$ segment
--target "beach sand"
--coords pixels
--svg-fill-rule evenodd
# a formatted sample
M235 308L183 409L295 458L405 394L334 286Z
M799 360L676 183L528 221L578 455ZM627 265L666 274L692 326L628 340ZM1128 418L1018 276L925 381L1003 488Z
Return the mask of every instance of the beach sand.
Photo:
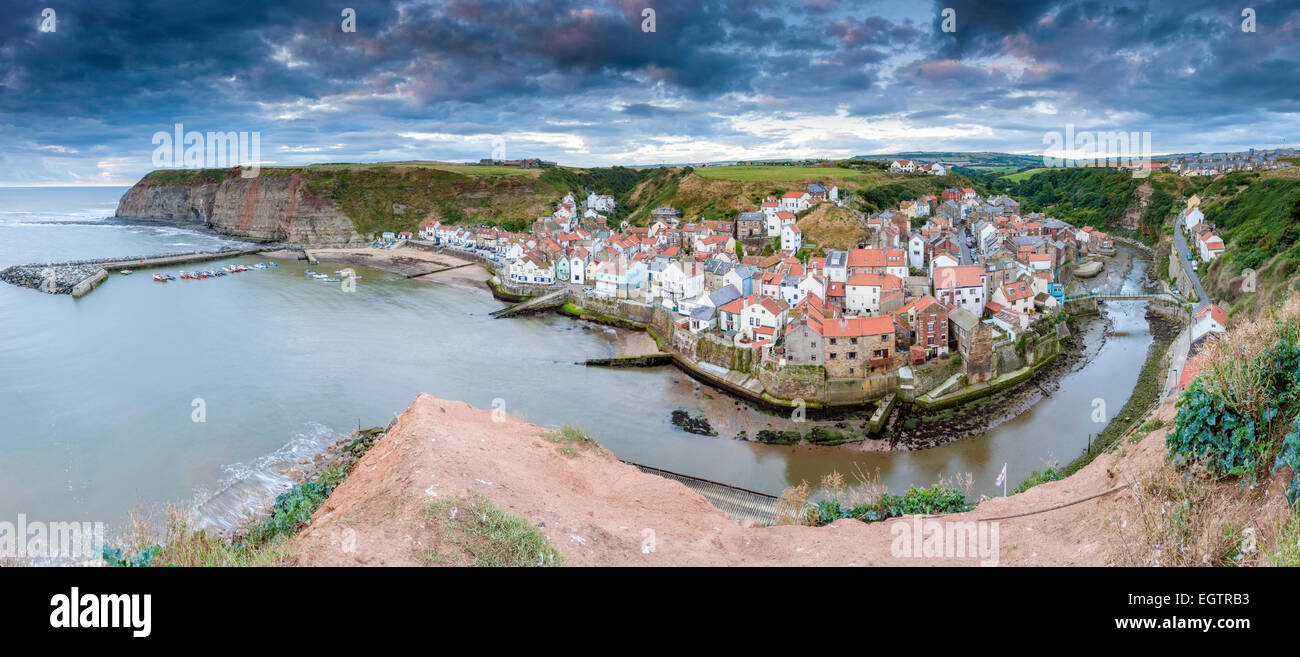
M400 245L393 249L376 249L368 247L338 248L312 248L305 251L322 262L357 265L368 267L404 276L414 276L445 268L467 265L473 262L448 255ZM261 252L267 257L286 258L298 258L299 252L290 250Z

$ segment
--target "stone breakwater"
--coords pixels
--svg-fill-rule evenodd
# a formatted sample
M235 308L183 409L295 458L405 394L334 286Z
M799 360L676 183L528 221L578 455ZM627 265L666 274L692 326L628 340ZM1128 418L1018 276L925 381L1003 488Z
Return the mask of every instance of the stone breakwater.
M69 294L78 298L93 289L108 276L108 271L126 268L158 266L218 259L253 253L262 250L262 246L242 248L225 248L214 251L195 251L148 255L132 258L105 258L53 263L42 263L12 266L0 271L0 280L15 285L54 294Z
M106 271L97 264L81 263L83 264L42 264L14 266L0 271L0 279L8 283L53 294L73 294L75 289L83 282L106 276Z

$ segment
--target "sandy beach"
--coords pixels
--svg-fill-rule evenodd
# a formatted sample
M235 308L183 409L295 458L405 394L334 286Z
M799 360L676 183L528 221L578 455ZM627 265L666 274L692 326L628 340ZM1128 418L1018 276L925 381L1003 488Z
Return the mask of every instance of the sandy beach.
M457 258L450 255L400 246L393 249L378 249L367 247L335 248L314 248L305 250L318 260L333 263L348 264L368 267L404 276L413 277L441 269L469 265L473 261ZM298 259L299 252L290 250L261 252L268 257Z

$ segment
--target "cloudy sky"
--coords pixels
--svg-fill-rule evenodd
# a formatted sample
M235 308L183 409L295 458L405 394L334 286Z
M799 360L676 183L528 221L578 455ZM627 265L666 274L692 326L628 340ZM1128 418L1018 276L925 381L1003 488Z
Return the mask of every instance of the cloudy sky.
M1150 132L1153 153L1296 145L1300 98L1300 2L1250 0L1256 29L1243 32L1242 3L1183 0L1172 2L894 0L594 0L381 2L302 0L162 0L10 1L0 28L0 185L129 184L153 167L154 134L184 130L260 132L261 160L268 165L418 159L475 161L502 145L508 158L539 157L577 166L850 155L908 150L985 150L1039 154L1047 132L1074 130ZM355 32L343 31L346 7L355 9ZM945 9L951 8L956 31L944 32ZM646 8L654 10L654 31L645 31Z

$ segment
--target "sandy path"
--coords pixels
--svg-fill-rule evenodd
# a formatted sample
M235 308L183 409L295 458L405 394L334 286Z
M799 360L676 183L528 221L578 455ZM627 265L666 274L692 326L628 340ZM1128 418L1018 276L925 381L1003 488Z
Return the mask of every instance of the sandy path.
M388 434L361 461L291 545L292 562L302 565L417 565L432 546L425 543L433 534L421 510L429 501L464 497L474 490L540 528L572 565L978 565L980 556L912 556L913 541L907 540L918 519L910 518L871 524L844 520L822 528L790 526L760 527L739 525L682 484L637 471L598 447L584 447L575 458L562 455L557 445L540 437L543 429L506 415L493 422L491 412L421 394ZM1119 543L1126 489L1064 508L997 521L997 549L984 554L1001 565L1103 565ZM975 511L942 518L953 523L989 519L1043 509L1110 490L1163 458L1163 431L1156 431L1139 443L1128 445L1121 456L1103 455L1072 478L1036 487L1020 495L983 501ZM1172 402L1162 412L1172 416Z

